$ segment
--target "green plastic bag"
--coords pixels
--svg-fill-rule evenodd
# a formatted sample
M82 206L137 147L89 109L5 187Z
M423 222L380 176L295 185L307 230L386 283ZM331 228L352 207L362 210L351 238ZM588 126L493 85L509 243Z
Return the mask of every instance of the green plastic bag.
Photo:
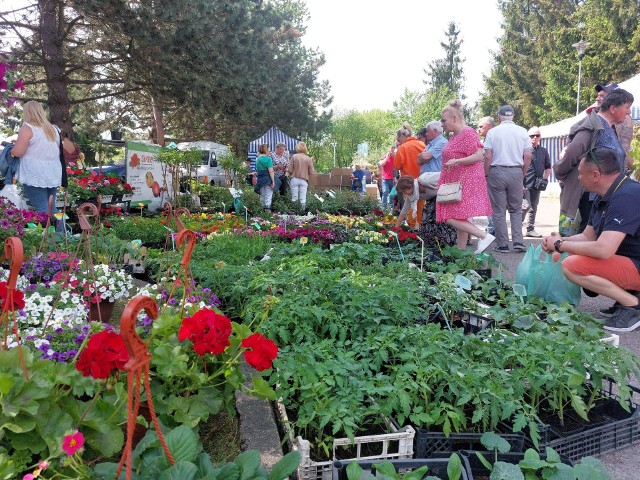
M569 255L563 252L558 262L554 262L551 254L547 253L541 257L543 247L530 245L523 259L518 266L516 273L516 283L525 285L528 295L534 296L556 304L567 302L575 307L579 304L581 296L580 286L569 281L562 272L561 262Z
M236 214L244 213L244 206L241 197L234 198L233 203L233 204Z

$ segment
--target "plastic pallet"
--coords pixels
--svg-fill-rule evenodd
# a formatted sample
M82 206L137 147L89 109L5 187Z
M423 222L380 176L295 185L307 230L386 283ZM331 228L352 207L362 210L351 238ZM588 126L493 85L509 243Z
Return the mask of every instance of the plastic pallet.
M448 480L447 467L449 460L448 458L436 458L432 459L396 460L389 461L394 465L397 473L403 473L410 472L423 466L428 466L427 476L434 476L442 480ZM346 469L351 462L347 461L337 461L333 463L333 480L347 480ZM372 465L378 462L372 461L357 461L365 473L370 473L375 475L375 470ZM460 479L465 480L469 478L466 472L463 463L463 468Z
M480 450L484 449L480 441L482 433L452 433L447 437L443 432L431 432L420 428L414 427L415 431L414 444L414 458L430 458L436 456L448 455L459 450ZM510 444L512 452L523 452L525 438L522 433L500 434L500 436Z
M301 458L296 477L299 480L331 480L333 475L333 461L344 461L357 460L377 462L384 460L411 459L413 455L413 443L415 430L410 426L399 428L392 422L387 422L391 433L356 437L352 440L347 438L338 438L333 440L333 459L328 461L317 461L310 458L310 442L299 436L295 438L284 406L279 400L276 404L277 416L284 429L288 447L290 451L299 451ZM341 446L356 446L356 457L342 459L338 458L337 450ZM372 456L362 456L362 446L376 444L380 453Z
M551 447L559 454L573 461L577 461L586 456L595 456L640 443L640 389L630 385L632 396L628 403L631 413L624 410L618 403L620 397L614 393L615 382L608 380L608 387L601 389L601 393L607 397L610 401L603 405L594 407L593 411L605 418L607 422L585 427L577 431L565 433L559 432L550 425L543 424L538 426L540 434L539 450L543 452L546 446ZM535 448L533 443L529 437L525 434L525 448Z

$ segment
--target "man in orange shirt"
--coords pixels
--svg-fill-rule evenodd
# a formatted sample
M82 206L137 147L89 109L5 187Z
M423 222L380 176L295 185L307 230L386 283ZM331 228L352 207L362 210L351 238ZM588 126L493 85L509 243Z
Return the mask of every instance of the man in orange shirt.
M426 147L425 143L412 136L412 131L408 123L403 123L402 127L397 132L397 138L398 148L393 161L394 168L400 171L401 176L407 175L417 179L420 175L420 166L418 163L418 156ZM425 204L425 200L418 200L415 218L410 218L410 227L417 230L422 223L422 215ZM405 202L401 192L397 191L401 206Z

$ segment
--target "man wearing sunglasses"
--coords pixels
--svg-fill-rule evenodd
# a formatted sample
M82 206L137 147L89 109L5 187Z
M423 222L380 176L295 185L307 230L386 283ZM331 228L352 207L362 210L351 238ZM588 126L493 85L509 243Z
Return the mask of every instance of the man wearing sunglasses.
M613 307L602 312L607 319L604 329L615 332L629 332L640 326L640 308L638 296L640 289L640 209L636 206L640 195L640 184L621 172L618 152L608 148L596 148L587 152L581 159L578 167L579 179L585 190L597 194L584 232L564 238L555 232L542 240L543 249L548 252L566 252L570 255L562 261L562 270L567 279L583 288L589 296L603 295L616 301Z
M549 153L546 148L540 145L541 137L541 133L539 127L532 127L528 132L531 142L533 148L531 158L531 164L524 178L524 196L522 206L522 212L523 224L527 218L525 237L541 238L543 236L535 231L535 220L540 197L540 192L546 189L551 170L551 163Z

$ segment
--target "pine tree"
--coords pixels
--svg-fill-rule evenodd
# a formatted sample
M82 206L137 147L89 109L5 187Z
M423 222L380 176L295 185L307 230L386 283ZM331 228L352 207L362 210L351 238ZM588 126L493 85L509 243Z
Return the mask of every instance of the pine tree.
M460 35L460 31L453 20L445 31L446 41L439 43L445 52L445 56L430 63L424 73L428 75L430 79L422 82L426 85L435 90L442 86L446 86L451 92L454 92L461 96L464 80L463 67L464 59L460 57L461 46L463 41Z

